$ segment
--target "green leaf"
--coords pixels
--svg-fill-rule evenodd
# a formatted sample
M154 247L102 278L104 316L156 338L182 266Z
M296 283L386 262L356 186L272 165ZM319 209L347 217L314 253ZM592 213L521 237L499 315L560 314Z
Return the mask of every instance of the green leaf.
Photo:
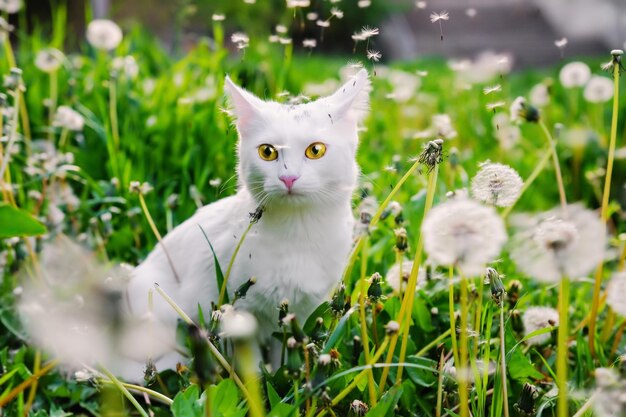
M224 379L216 386L209 387L209 395L211 395L211 407L213 416L234 416L243 411L245 416L245 410L237 409L236 405L241 402L241 399L236 385L232 379Z
M273 408L276 404L280 403L281 399L280 397L272 385L268 380L266 383L268 399L270 404L270 407Z
M288 417L296 415L295 411L296 409L294 405L284 403L280 403L273 407L269 413L267 417Z
M220 292L224 282L224 276L220 265L213 247L201 225L198 225L211 249L214 259L216 275L217 288ZM228 291L224 291L224 303L228 304L229 302Z
M198 404L200 393L200 388L196 385L191 385L184 391L179 392L176 396L171 406L171 410L174 417L193 417L202 415L202 408Z
M0 238L4 238L22 236L30 236L41 235L47 233L47 228L26 211L10 206L4 203L0 203Z
M517 350L516 349L508 360L507 366L508 372L510 377L519 381L524 381L529 378L538 379L543 379L544 375L536 369L528 357L524 355L521 351Z
M358 304L356 304L348 310L340 320L333 332L330 336L324 348L322 353L328 354L330 351L341 338L348 327L347 323L354 312L358 310Z
M399 400L402 394L402 387L393 387L382 396L380 402L367 413L365 417L381 417L390 416L394 415L393 410L395 406Z
M408 363L420 365L424 366L426 368L407 367L406 370L408 376L416 385L426 387L431 387L435 385L437 381L437 377L435 374L437 367L437 362L431 359L422 357L410 356L406 359Z

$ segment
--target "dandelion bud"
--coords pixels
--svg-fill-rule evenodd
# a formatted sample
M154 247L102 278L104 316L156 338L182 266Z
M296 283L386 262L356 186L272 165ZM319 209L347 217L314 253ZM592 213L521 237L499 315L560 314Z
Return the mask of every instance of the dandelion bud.
M511 305L512 307L516 304L523 289L523 284L518 280L512 280L509 284L509 286L507 292L508 298Z
M145 368L144 371L144 380L146 383L146 385L150 385L154 381L156 376L158 372L153 360L150 357L146 362Z
M288 313L283 320L283 323L290 326L291 330L292 336L298 343L302 343L308 340L308 339L304 332L303 332L296 319L296 315L293 313Z
M375 303L381 298L382 294L382 290L381 286L382 276L377 272L371 276L370 281L370 286L367 294L370 302Z
M256 282L256 277L252 277L249 279L240 286L239 286L235 292L235 300L245 298L249 290Z
M330 306L333 313L337 316L343 315L346 302L346 293L345 295L346 289L345 284L342 282L333 296L331 302Z
M352 358L351 358L353 367L358 365L360 355L362 351L362 347L361 338L357 335L356 334L353 338Z
M493 268L487 268L486 278L489 282L491 290L492 298L496 304L500 307L502 306L503 300L506 293L504 286L502 282L500 274Z
M322 317L318 317L316 320L315 326L313 330L310 335L311 340L316 343L320 344L326 339L327 333L326 329L324 325L324 321Z
M11 68L9 75L5 75L4 80L4 86L7 90L14 91L18 90L21 86L22 78L22 70L18 68Z
M522 416L526 417L530 417L535 415L535 399L537 398L538 394L537 388L528 383L525 383L519 398L517 402L514 406L515 410Z
M408 240L407 233L406 229L402 227L402 228L395 229L394 232L396 240L395 248L399 253L403 253L407 250L408 246Z
M331 357L331 365L335 368L340 368L341 366L340 354L338 350L336 348L332 348L329 353Z
M131 181L129 187L129 192L132 194L139 194L141 189L141 183L138 181Z
M435 166L443 161L443 139L436 139L425 144L421 153L418 158L419 162L427 166L429 173Z
M539 110L535 107L527 103L526 99L523 97L517 97L512 104L510 108L511 118L512 121L517 121L538 122L540 118Z
M313 377L312 382L312 386L315 387L321 385L327 379L330 368L331 360L331 354L323 354L318 357L316 372Z
M369 410L369 408L366 403L363 402L357 399L356 399L351 403L350 408L350 415L352 415L358 417L364 416Z
M522 318L522 314L519 310L515 309L510 312L510 320L512 329L517 333L522 333L524 330L524 326Z
M166 202L167 207L171 210L175 209L178 205L178 200L179 198L178 194L172 194L168 196Z
M386 334L391 336L396 334L399 332L400 328L400 324L396 321L389 321L385 326L385 328Z
M454 170L460 165L460 159L459 152L458 148L454 147L453 146L450 150L449 154L449 158L448 158L451 169Z
M279 308L279 312L278 325L282 327L285 323L284 321L287 316L289 312L289 300L285 299L280 303Z
M286 375L294 379L298 379L300 377L303 361L301 349L299 349L299 344L294 337L290 337L287 341L287 356L286 371Z

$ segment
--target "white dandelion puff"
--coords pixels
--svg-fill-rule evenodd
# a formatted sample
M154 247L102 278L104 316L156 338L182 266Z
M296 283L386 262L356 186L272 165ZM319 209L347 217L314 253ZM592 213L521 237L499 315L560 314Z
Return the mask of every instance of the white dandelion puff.
M593 402L594 415L598 417L623 417L626 410L626 380L620 377L618 373L613 369L609 368L598 368L594 370L597 388L594 395L595 399Z
M310 0L286 0L286 4L288 8L305 8L310 6Z
M97 19L90 22L87 28L86 37L89 43L95 48L108 51L115 49L121 42L123 38L123 33L119 26L113 21L105 19Z
M231 35L231 42L235 44L237 48L241 50L247 48L249 45L249 41L250 41L249 37L246 33L240 32L236 32Z
M231 307L222 311L220 322L220 330L219 335L224 338L241 339L249 338L253 337L256 333L258 326L256 319L252 314L246 311L236 309Z
M451 117L447 114L436 114L432 116L432 125L434 133L434 136L439 137L446 139L452 139L456 137L458 133L457 132L452 125Z
M84 119L82 115L74 110L68 106L58 106L53 121L53 126L59 127L73 131L82 131L84 126Z
M332 17L336 17L338 19L342 19L344 15L343 11L337 8L338 7L332 7L330 11Z
M548 307L530 307L524 312L522 320L524 325L524 329L525 337L537 331L559 325L559 314L554 308ZM530 345L541 345L549 341L551 337L550 331L549 332L534 336L526 340L526 343Z
M506 104L506 102L502 101L498 101L496 102L489 103L486 105L486 109L489 111L494 111L499 108L504 107Z
M562 85L566 88L582 87L588 82L591 76L591 71L588 65L582 62L572 62L565 65L561 70L559 74L559 78Z
M47 48L38 52L35 59L35 66L40 70L47 73L51 73L57 71L61 66L65 58L63 53L57 49L53 48Z
M20 0L0 0L0 10L9 14L14 14L18 12L21 8L22 6L22 1Z
M512 205L516 202L520 195L523 184L523 181L517 172L509 166L497 163L487 163L482 165L480 170L472 180L472 195L478 200L493 205L501 207L507 207Z
M396 293L400 293L400 289L406 292L406 288L413 265L413 261L406 260L402 262L402 276L400 276L400 263L395 263L387 272L385 276L385 281ZM415 290L417 290L424 287L426 283L426 269L421 266L418 272L417 283Z
M317 45L317 40L315 39L303 39L302 43L303 47L311 49L315 48Z
M612 80L606 77L593 75L585 86L583 92L583 96L589 103L603 103L609 100L613 97L614 91Z
M321 20L317 20L316 23L317 26L322 28L326 28L330 27L330 21Z
M225 20L225 15L223 14L214 13L213 15L212 13L212 21L216 22L220 22Z
M616 272L607 286L606 292L607 296L607 304L617 313L626 318L626 272Z
M534 216L522 215L512 216L511 224L519 229L512 238L511 257L522 272L539 281L546 282L557 282L563 278L577 278L589 273L603 259L606 242L606 228L596 213L585 208L580 204L567 205L566 216L560 207Z
M568 43L568 39L564 37L560 39L554 41L555 46L560 49L564 48Z
M368 8L371 4L371 0L360 0L357 2L357 6L360 8Z
M373 62L377 62L382 58L382 54L378 51L374 50L367 50L367 59L373 61Z
M453 199L435 207L430 211L422 226L425 250L433 262L440 265L452 265L459 266L463 272L469 276L480 275L484 270L485 264L492 261L500 252L502 245L506 242L507 236L503 221L493 208L485 206L469 199Z
M550 100L550 91L548 86L544 83L540 83L532 87L529 93L529 102L533 105L539 107L544 107L549 104Z

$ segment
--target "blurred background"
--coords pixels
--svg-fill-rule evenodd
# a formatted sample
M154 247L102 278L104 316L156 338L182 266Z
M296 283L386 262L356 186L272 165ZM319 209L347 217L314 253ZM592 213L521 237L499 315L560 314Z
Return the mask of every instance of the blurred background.
M253 40L255 36L265 36L278 24L287 25L295 45L305 38L318 39L317 49L325 53L350 54L354 46L350 35L365 23L380 28L380 37L372 40L374 47L382 52L383 60L406 60L428 56L437 56L461 58L472 57L485 50L513 55L515 69L550 66L565 58L604 55L607 49L623 48L626 37L626 0L428 0L424 1L394 0L342 0L313 0L304 13L301 8L287 9L284 0L181 0L173 1L151 0L73 0L67 3L71 31L68 38L69 47L76 46L83 38L85 22L88 18L111 18L120 23L126 30L138 25L147 28L160 39L164 47L175 54L181 54L195 45L201 38L211 38L211 19L214 14L224 14L227 38L231 33L244 29ZM28 0L29 23L50 21L55 2L47 0ZM333 7L339 7L345 16L322 29L308 14L316 11L319 17L327 16ZM449 20L441 21L445 42L440 41L439 22L431 23L430 13L448 12ZM554 43L564 38L567 43L559 48ZM87 6L91 2L91 11Z

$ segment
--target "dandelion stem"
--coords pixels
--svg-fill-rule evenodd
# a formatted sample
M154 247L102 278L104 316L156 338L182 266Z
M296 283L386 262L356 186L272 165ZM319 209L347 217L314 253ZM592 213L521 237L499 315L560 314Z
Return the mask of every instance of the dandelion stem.
M609 150L602 201L601 212L601 219L605 224L608 220L608 209L615 154L617 131L619 107L619 90L620 68L620 62L614 59L613 68L614 89L611 128L610 135ZM603 276L603 265L604 259L602 259L596 268L594 286L594 290L592 300L591 313L589 323L589 348L592 356L596 357L595 344L596 320L597 318L602 280Z
M124 395L135 408L139 413L143 417L149 417L148 413L142 407L125 386L107 369L104 366L100 365L100 368L102 371L111 381Z
M247 389L241 380L234 371L234 370L228 362L210 340L207 339L207 343L210 351L218 361L223 368L227 371L235 383L246 397L249 395ZM196 325L193 321L163 289L159 285L155 283L155 289L186 323L190 325Z
M507 382L506 359L505 333L504 310L504 306L501 301L500 310L500 349L501 377L502 393L503 405L504 417L509 417L508 394Z
M381 204L372 218L370 222L370 227L376 226L380 219L385 209L392 200L401 187L410 177L420 165L420 161L416 160L394 187ZM353 265L356 261L359 252L363 246L363 237L359 237L350 255L349 260L344 270L342 282L347 282L352 270ZM395 347L395 344L391 344Z
M455 363L458 367L460 361L459 356L459 352L456 331L455 309L454 304L454 270L453 266L450 266L449 271L449 304L450 326L450 330L452 350Z
M48 111L49 111L49 125L48 138L49 142L53 143L54 134L54 130L53 128L56 109L58 89L58 74L56 70L49 74L50 104Z
M166 396L160 393L143 386L127 383L120 381L120 383L130 391L132 391L144 393L157 400L167 405L171 405L173 402L173 400ZM115 385L115 383L111 380L104 379L100 379L99 382L105 384Z
M27 379L21 383L7 394L0 397L0 408L3 408L5 406L17 396L30 386L41 377L51 371L60 362L57 360L52 360L52 361L38 371L39 372L34 373Z
M557 348L557 385L559 390L557 407L558 413L558 417L568 417L568 410L567 393L568 389L567 384L567 367L568 345L568 310L569 302L570 282L568 278L562 277L560 284L559 307L559 322Z
M402 350L403 345L406 349L405 338L408 342L408 328L410 321L410 307L413 303L414 289L416 287L423 246L422 237L420 234L414 257L414 261L404 293L400 310L397 320L400 324L400 332L391 337L389 350L385 360L386 366L392 362L398 339L402 333L403 338L401 347L401 358L404 357ZM433 204L438 171L438 164L429 173L426 200L424 210L424 219ZM384 367L379 384L381 395L384 390L389 371L389 367ZM399 182L398 186L405 181L418 166L418 161L416 161ZM397 382L401 380L402 371L400 366ZM404 320L405 313L409 314L406 326ZM399 360L403 363L403 358ZM395 188L392 191L394 194ZM389 197L386 201L391 199Z
M543 121L540 119L538 123L545 135L548 141L552 151L551 153L555 170L556 178L558 186L561 206L565 214L567 208L567 203L565 191L560 167L558 156L556 148L556 144L549 130Z
M443 370L444 362L444 351L442 350L439 363L438 371L437 394L435 417L441 417L442 402L443 394L443 378L444 374Z
M255 370L254 369L254 356L249 343L245 342L239 347L238 351L241 362L243 375L246 382L247 389L244 393L248 403L250 415L252 417L264 417L263 402L261 395L261 391ZM293 393L296 394L297 390Z
M367 258L367 241L366 239L361 257L361 271L359 297L359 307L360 321L361 337L365 361L369 365L371 358L370 359L369 343L369 337L367 329L367 321L365 308L366 282ZM367 373L368 375L368 388L371 405L376 405L377 400L376 396L375 383L372 369L370 368Z
M24 415L27 416L32 406L35 396L37 389L38 383L38 379L33 382L28 397L27 402L24 408ZM41 353L38 349L35 354L33 372L36 373L40 370L41 360Z
M228 265L227 270L224 277L218 300L218 306L222 305L224 301L227 287L228 280L230 276L235 259L248 233L253 226L254 222L250 222L246 229L242 235L232 255Z
M178 284L181 282L180 278L176 270L172 259L167 249L152 217L145 202L145 197L144 199L143 193L139 192L139 199L142 210L148 222L151 229L158 241L168 261L168 263Z
M467 329L468 309L468 295L467 280L461 271L460 276L460 303L461 307L460 324L460 338L459 361L457 367L457 375L459 386L460 412L460 417L469 417L469 401L468 378L469 374L468 357L468 333Z
M532 172L529 176L525 181L520 192L520 196L518 198L515 203L507 207L502 213L502 218L506 219L514 207L516 202L519 200L526 190L529 188L545 167L550 159L552 154L552 147L549 147L544 153L542 157Z

